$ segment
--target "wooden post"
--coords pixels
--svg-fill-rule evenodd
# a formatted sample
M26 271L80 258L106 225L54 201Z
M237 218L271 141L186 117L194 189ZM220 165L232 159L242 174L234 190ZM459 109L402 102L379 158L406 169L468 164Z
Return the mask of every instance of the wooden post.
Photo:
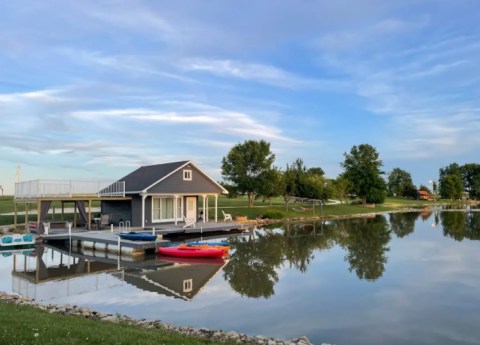
M64 201L61 201L61 210L62 214L61 221L64 221Z
M39 198L37 201L37 231L38 231L40 224L40 214L41 202Z
M88 227L87 225L88 230L91 230L91 219L92 221L91 213L92 205L92 201L90 198L88 201L89 212L88 213Z
M25 231L28 230L28 212L29 210L28 205L30 204L26 203L25 204Z
M14 202L14 227L16 231L17 225L17 204L18 203Z
M73 223L73 227L75 230L77 226L76 225L76 219L77 209L76 202L74 202L74 216Z

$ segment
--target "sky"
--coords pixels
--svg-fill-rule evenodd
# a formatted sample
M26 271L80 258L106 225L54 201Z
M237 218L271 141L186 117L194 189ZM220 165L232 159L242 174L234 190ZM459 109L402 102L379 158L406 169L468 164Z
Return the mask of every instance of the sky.
M334 178L343 171L340 164L353 145L369 144L378 149L385 173L397 167L410 172L416 185L438 179L439 169L452 163L480 163L480 2L476 0L321 1L305 0L225 1L86 1L18 1L0 1L0 183L6 194L12 194L19 162L21 166L21 180L46 179L117 180L140 166L190 159L217 180L221 179L221 160L233 146L246 140L267 140L276 156L275 165L281 168L301 157L307 167L322 167L328 177Z

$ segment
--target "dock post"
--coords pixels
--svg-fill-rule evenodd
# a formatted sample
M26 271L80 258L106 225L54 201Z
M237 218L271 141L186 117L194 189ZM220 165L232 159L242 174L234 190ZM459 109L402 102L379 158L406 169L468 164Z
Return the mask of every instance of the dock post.
M120 270L120 266L121 254L121 238L122 237L118 236L118 258L117 269Z
M70 222L67 223L68 228L69 238L69 246L71 252L72 240L72 223Z
M153 227L152 230L152 235L155 235L155 227Z
M111 233L115 232L113 230L113 224L111 224Z

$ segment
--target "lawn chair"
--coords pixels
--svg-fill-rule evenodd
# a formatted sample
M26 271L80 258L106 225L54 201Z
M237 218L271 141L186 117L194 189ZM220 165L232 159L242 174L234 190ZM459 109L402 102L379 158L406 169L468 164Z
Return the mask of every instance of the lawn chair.
M110 225L110 215L108 214L103 214L101 215L100 224L100 229L103 229L104 225L106 227Z
M226 222L227 221L233 221L232 216L231 214L227 213L225 213L222 209L222 213L224 217L224 221Z
M185 229L189 227L195 228L196 227L196 223L195 219L188 219L184 217L185 225L184 224L183 229Z

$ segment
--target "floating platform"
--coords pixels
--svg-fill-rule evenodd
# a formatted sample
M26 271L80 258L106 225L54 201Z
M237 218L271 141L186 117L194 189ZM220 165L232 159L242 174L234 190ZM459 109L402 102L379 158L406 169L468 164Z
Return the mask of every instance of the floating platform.
M41 236L44 242L72 241L71 246L101 252L107 252L123 254L135 256L143 255L148 251L156 252L156 248L168 245L171 241L163 237L169 235L201 235L209 233L228 232L236 230L244 231L248 229L245 224L233 223L200 223L195 227L184 228L180 225L160 228L140 229L130 229L138 233L153 234L157 235L157 241L135 241L120 239L118 235L121 231L101 230L94 231L78 230L73 230L70 235L67 230L56 229L55 233L44 234Z

